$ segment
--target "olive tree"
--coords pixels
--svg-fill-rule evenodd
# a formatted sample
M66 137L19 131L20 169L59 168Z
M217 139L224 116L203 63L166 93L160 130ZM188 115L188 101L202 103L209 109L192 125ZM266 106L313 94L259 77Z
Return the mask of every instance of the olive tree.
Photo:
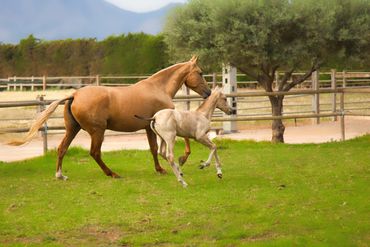
M216 67L223 63L230 64L251 78L255 79L266 92L283 91L288 91L311 77L312 73L327 63L342 63L350 58L358 58L362 47L369 46L369 1L331 0L234 0L227 1L218 0L194 0L174 10L167 20L164 31L165 39L169 47L169 54L176 60L195 53L200 56L205 66ZM272 142L284 142L284 133L285 127L281 119L272 121ZM282 116L284 95L269 96L273 116ZM277 70L285 72L283 76L279 79L276 86L273 84ZM292 77L293 72L304 71L302 75ZM351 36L355 29L357 37Z

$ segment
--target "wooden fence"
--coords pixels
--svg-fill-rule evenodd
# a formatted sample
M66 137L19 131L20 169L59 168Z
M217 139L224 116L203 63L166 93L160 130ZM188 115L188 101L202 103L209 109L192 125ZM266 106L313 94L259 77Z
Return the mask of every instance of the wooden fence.
M264 92L260 91L256 92L249 92L228 94L227 97L246 98L263 96L267 96L286 95L284 96L312 95L331 94L333 95L340 94L339 109L336 107L332 107L332 111L327 113L320 113L320 111L307 114L293 114L278 116L245 116L223 117L213 117L212 122L237 121L256 121L263 120L286 119L293 119L312 118L317 119L329 117L335 118L340 117L341 135L341 139L345 141L345 116L370 116L370 114L359 112L361 113L350 111L345 109L345 94L370 94L370 87L365 88L344 88L307 90L297 89L287 92ZM44 100L43 97L39 97L38 100L13 102L0 102L0 108L9 107L38 106L40 112L44 109L46 105L50 104L53 101L47 100L49 101ZM41 134L43 138L44 148L44 152L48 150L47 143L48 130L60 130L65 128L61 126L49 127L45 123L44 127L40 128ZM176 96L174 101L179 101L188 102L202 100L198 95L184 95L182 96ZM5 129L0 131L0 133L16 133L27 132L29 128L14 128L12 129ZM359 108L356 110L366 109L370 109L368 108Z
M32 91L36 89L41 89L45 91L48 88L52 87L60 88L73 87L77 88L89 85L120 86L126 86L145 78L149 77L149 75L114 76L105 76L96 75L92 76L42 76L20 77L16 76L0 79L0 89L7 90L24 90L28 89ZM359 72L343 71L339 72L333 69L330 71L322 72L314 74L311 80L307 80L298 86L300 88L312 88L316 89L321 88L342 88L354 86L370 86L370 72ZM238 87L245 87L254 89L258 87L257 81L249 80L246 78L244 74L237 74L237 81ZM220 83L222 75L220 74L214 73L212 74L204 75L205 79L210 83ZM282 72L276 72L276 76L275 81L282 77ZM292 77L304 74L305 73L293 73ZM70 82L75 79L74 83Z

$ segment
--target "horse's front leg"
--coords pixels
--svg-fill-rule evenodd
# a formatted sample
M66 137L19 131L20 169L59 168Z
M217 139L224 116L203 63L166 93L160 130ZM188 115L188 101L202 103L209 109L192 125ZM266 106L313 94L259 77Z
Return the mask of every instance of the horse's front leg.
M158 160L158 146L156 138L156 135L150 127L147 127L146 130L147 137L155 165L155 170L160 173L162 174L166 174L166 170L161 167Z
M190 144L189 138L184 138L185 144L185 151L183 156L179 157L179 165L181 166L186 162L188 158L191 153Z

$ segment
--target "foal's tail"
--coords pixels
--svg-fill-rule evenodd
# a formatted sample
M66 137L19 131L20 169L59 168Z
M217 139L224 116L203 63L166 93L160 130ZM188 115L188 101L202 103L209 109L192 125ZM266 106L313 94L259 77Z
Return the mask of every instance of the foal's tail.
M141 116L135 115L134 114L135 117L141 120L150 121L155 121L155 118L146 118Z
M149 121L150 123L150 127L155 133L156 134L163 139L156 130L155 127L155 119L156 121L155 117L151 118L146 118L141 116L135 115L133 115L137 118L145 121Z
M27 134L23 139L18 140L14 140L8 143L10 145L17 146L21 145L30 141L37 132L39 129L56 109L60 103L70 100L74 98L74 96L69 96L63 99L54 101L42 112L37 116L35 121L30 128L30 129Z

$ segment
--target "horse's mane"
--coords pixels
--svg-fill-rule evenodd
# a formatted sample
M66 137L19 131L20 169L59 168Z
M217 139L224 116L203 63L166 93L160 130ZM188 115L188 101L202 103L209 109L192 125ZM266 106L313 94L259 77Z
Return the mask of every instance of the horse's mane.
M189 62L185 62L181 63L175 64L169 67L163 69L150 76L148 79L150 78L154 78L160 75L161 76L166 73L172 73L173 70L178 69L178 67L182 66L188 63Z

